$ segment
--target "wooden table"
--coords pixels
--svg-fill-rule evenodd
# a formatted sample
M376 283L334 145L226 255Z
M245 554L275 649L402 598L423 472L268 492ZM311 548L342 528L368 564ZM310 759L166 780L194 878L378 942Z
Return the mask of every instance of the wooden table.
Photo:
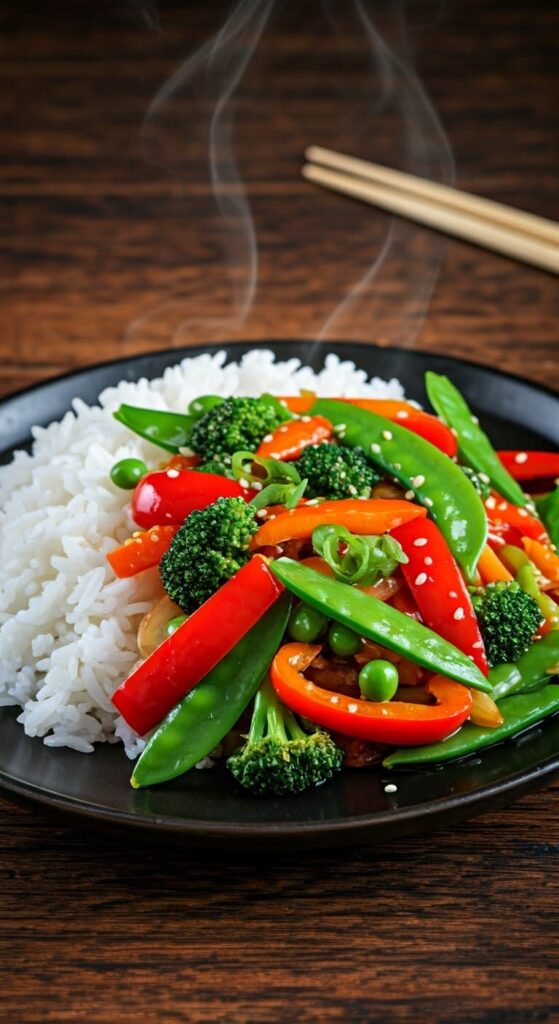
M334 36L315 3L287 5L275 13L236 99L240 171L247 182L259 240L260 274L255 304L243 323L231 297L246 296L247 267L237 235L229 271L222 269L223 220L215 215L207 168L208 98L179 95L148 126L149 163L143 160L139 129L149 101L180 60L222 23L223 4L161 4L159 28L154 4L6 1L0 14L1 142L0 188L5 268L2 276L0 389L3 393L93 361L210 338L314 337L382 248L389 222L382 214L312 189L297 177L303 147L310 142L328 144L391 164L403 160L402 122L393 105L382 111L362 28L356 33L345 4ZM185 849L145 846L0 799L0 917L3 952L0 1019L7 1024L39 1022L371 1022L435 1020L462 1024L559 1020L557 957L559 788L553 787L502 811L438 834L355 851L288 856L202 856ZM559 10L552 1L536 5L495 0L456 0L431 15L424 4L412 34L419 71L448 132L461 186L547 216L557 216L556 155L559 149L556 46ZM397 244L374 287L331 325L329 336L388 341L467 356L557 387L557 282L543 273L397 223ZM426 265L442 263L430 307L410 312Z

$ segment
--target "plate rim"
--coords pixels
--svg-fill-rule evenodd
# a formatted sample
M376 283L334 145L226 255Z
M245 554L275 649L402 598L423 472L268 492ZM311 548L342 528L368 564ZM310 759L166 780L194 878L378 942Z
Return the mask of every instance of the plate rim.
M0 768L0 786L3 791L45 807L78 816L83 819L138 830L142 833L178 835L208 841L225 838L260 840L300 838L304 840L366 837L373 831L386 829L387 835L411 822L420 830L447 813L455 812L463 817L497 797L505 803L510 795L553 779L559 772L559 751L528 769L518 769L501 781L491 781L467 793L449 793L420 803L341 818L307 821L245 822L192 819L146 812L138 815L131 811L101 806L83 798L56 793L15 777ZM0 407L41 390L47 390L75 378L83 378L94 372L129 366L143 359L162 359L169 365L197 355L236 348L271 348L280 359L282 344L313 345L314 338L270 338L263 340L225 340L167 349L152 349L75 368L8 393L0 398ZM370 354L371 349L413 359L443 358L455 365L509 381L559 400L558 390L501 369L443 352L379 345L373 342L331 339L324 347L324 356L328 355L328 346L336 347L340 359L345 345L360 348ZM396 782L399 773L392 774Z

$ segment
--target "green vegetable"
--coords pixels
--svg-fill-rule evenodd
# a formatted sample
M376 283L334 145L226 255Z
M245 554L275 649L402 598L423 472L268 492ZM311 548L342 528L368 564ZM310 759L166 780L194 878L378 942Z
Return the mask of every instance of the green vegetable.
M326 631L328 624L328 618L311 606L304 603L299 603L293 610L290 617L288 625L288 632L291 639L297 642L312 644L322 637Z
M291 711L280 702L269 680L265 680L257 694L249 733L245 745L228 759L227 766L239 783L250 792L260 795L285 795L298 793L324 782L330 778L340 769L343 759L343 754L326 732L317 729L311 733L304 731Z
M214 460L210 460L199 465L194 467L195 471L217 475L229 478L233 478L233 475L231 471L231 467L220 461Z
M334 621L329 627L327 637L329 646L336 657L349 658L356 654L362 648L362 641L360 636L354 631Z
M469 657L432 631L391 606L346 584L330 578L288 558L283 557L277 560L271 560L269 566L276 576L290 591L328 616L362 636L371 639L429 669L485 692L491 692L490 684Z
M559 631L551 631L532 644L526 652L513 664L504 664L496 666L489 671L489 680L493 687L492 697L495 701L499 701L515 693L528 692L539 687L550 680L553 675L559 674Z
M528 649L536 632L542 621L540 610L535 600L515 581L490 583L480 595L474 595L472 599L484 641L488 661L491 666L516 661L520 655Z
M133 489L141 478L148 473L148 468L143 461L135 458L126 458L115 463L111 469L110 476L113 483L120 488L125 489Z
M506 545L500 550L506 562L515 572L516 582L537 604L543 617L549 620L555 620L557 615L557 605L547 594L539 589L538 582L539 573L524 551L512 545Z
M267 671L283 635L290 607L288 595L282 595L279 599L233 648L166 717L154 732L135 767L131 782L134 787L153 785L175 777L190 769L217 746L234 725L249 703Z
M188 407L188 414L194 418L198 419L207 412L219 405L223 404L224 398L214 395L207 395L205 396L201 396L193 400Z
M542 519L553 544L559 549L559 485L542 499L535 499L535 503L541 519Z
M190 431L194 422L192 417L177 413L136 407L123 404L113 414L114 418L142 437L170 452L179 453L181 448L188 447Z
M490 483L484 473L479 474L470 467L461 465L460 468L462 471L468 478L477 492L483 500L487 499L491 493L491 488Z
M195 421L190 432L188 443L191 449L202 457L203 461L214 460L229 464L233 453L242 450L254 450L266 435L277 427L288 415L283 407L272 404L265 400L253 398L229 398L211 408Z
M377 659L369 662L363 666L359 674L358 681L361 693L364 698L371 701L381 702L390 701L397 692L399 680L399 674L395 665L388 661L381 659Z
M536 692L518 694L504 699L499 706L505 720L501 726L490 728L474 725L470 722L466 722L457 733L438 743L411 748L399 748L384 760L383 767L390 768L401 766L412 766L438 763L464 757L474 752L516 735L559 709L559 685L545 685Z
M504 467L491 443L459 391L446 376L428 371L425 376L427 394L434 409L447 425L456 431L460 456L478 473L482 472L489 478L494 488L513 504L525 506L526 498L521 488Z
M192 512L173 538L170 546L161 559L160 574L165 592L186 612L193 612L235 574L248 559L248 548L251 538L258 528L255 509L240 498L220 498L205 509Z
M188 616L186 615L179 615L172 619L168 622L165 631L167 636L171 635L187 620Z
M302 480L294 464L260 456L248 451L238 451L232 456L231 469L234 478L260 488L259 493L251 500L251 504L257 509L276 504L284 504L288 509L296 507L306 488L307 480Z
M412 490L427 508L443 534L453 554L468 576L473 580L479 556L485 545L487 534L487 520L483 504L471 483L456 464L426 440L403 427L371 412L335 400L319 399L312 408L312 413L324 415L337 427L339 440L350 447L360 446L369 458L387 474L394 476Z
M301 477L308 480L307 492L309 497L320 497L332 499L340 499L356 497L369 497L373 486L380 478L367 460L362 450L358 448L345 449L331 442L307 446L294 464Z
M398 541L387 534L380 536L368 536L354 535L343 526L329 525L322 525L314 529L312 536L313 548L327 563L338 579L348 583L366 586L374 585L381 579L390 576L400 564L407 563L408 559Z

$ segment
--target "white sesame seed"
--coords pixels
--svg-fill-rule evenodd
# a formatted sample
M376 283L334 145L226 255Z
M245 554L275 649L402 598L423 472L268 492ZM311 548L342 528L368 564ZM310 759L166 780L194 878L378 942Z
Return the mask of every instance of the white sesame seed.
M473 643L472 646L475 649L482 649L483 645L482 641L477 641Z
M355 487L356 486L352 484L348 486L348 490L352 496L357 494L357 488Z
M307 506L315 506L319 504L321 499L317 498L313 498L306 502Z
M484 483L489 484L490 482L490 477L485 473L482 472L478 473L479 480Z
M450 429L453 436L458 437L458 432L455 427L451 427Z
M487 498L485 502L486 507L492 510L496 508L496 502L495 498L491 496L491 497Z
M371 451L376 454L380 453L381 451L381 446L377 443L372 443L370 447L371 447Z
M334 432L337 433L341 433L347 430L347 424L343 423L339 424L334 427Z
M407 490L404 496L406 500L413 500L415 497L415 492L412 490Z
M348 704L347 709L350 713L356 713L358 710L358 705L353 703L352 704Z
M260 509L256 511L256 517L259 518L266 518L267 512L266 514L266 509Z
M471 417L471 421L475 424L479 424L479 420L476 416L472 415Z
M528 459L528 454L525 452L519 452L515 455L514 459L515 463L520 464L521 464L525 463Z
M463 619L465 617L465 613L464 608L460 607L455 610L453 618L458 621Z
M314 685L312 682L308 682L306 685L305 689L309 692L313 690L314 689Z
M179 476L179 471L176 469L170 468L172 469L167 470L166 474L168 478L172 478L172 479L180 477Z
M519 516L523 517L527 517L528 516L528 512L523 508L519 508L518 511Z
M337 696L333 696L330 698L330 702L335 705L339 703L339 697Z
M264 436L263 441L268 443L272 441L273 439L273 435L270 433L269 433Z
M311 417L307 415L305 415L301 417L301 422L302 422L306 423L311 422Z
M414 540L413 544L417 547L421 547L426 546L428 542L427 538L423 537L419 537Z
M497 508L502 511L506 510L508 507L508 505L506 501L505 501L498 503Z
M288 430L287 426L282 426L278 428L278 432L280 433L284 433Z
M411 482L414 487L421 487L425 482L425 477L420 474L411 478Z
M401 470L401 464L397 462L396 462L394 463L393 464L393 468L398 471Z
M428 507L432 507L433 505L433 501L429 497L425 497L423 500L425 506Z
M450 592L449 590L449 597L454 598L454 599L458 597L458 595L456 591L455 590L451 590Z
M261 482L255 481L251 485L253 490L260 491L263 489L263 485Z
M399 419L405 419L409 417L409 413L407 411L403 410L399 410L396 414L396 418Z
M426 556L424 560L424 564L428 566L432 565L433 563L433 558L429 556Z
M393 793L397 792L397 787L394 783L390 783L386 785L385 785L384 789L385 793Z
M382 437L386 440L391 440L393 439L393 435L391 431L387 430L383 430L382 433Z
M244 478L239 478L239 483L242 487L247 488L249 487L249 483L248 479Z
M426 583L428 578L427 574L425 572L421 572L415 579L415 585L420 586Z

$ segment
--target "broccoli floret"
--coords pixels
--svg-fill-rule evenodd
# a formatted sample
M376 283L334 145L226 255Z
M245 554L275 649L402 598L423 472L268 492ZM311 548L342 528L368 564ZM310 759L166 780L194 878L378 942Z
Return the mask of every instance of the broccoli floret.
M165 592L187 613L193 612L237 572L249 560L247 551L252 535L257 531L256 510L240 498L220 498L202 511L193 511L178 531L160 563L160 575Z
M306 493L309 497L321 497L335 499L341 499L355 497L369 497L373 485L381 478L368 462L361 447L344 448L331 443L322 443L317 445L309 445L303 451L299 459L293 464L302 478L308 481Z
M279 405L259 399L244 398L230 398L213 407L196 421L191 430L188 440L189 447L203 458L204 462L215 461L229 463L232 455L237 451L243 450L254 451L266 435L275 429L288 414L281 410Z
M250 729L245 745L228 758L227 765L235 778L244 788L257 795L287 795L301 792L308 788L319 785L329 779L340 769L344 755L327 733L319 729L309 733L302 729L292 712L280 702L268 678L256 695Z
M491 666L498 664L515 662L529 647L542 619L541 613L535 600L514 581L490 583L481 595L474 595L473 602L485 644L488 661Z
M484 474L480 474L469 467L461 465L460 467L463 472L468 478L480 496L484 500L490 496L491 492L491 486L488 478Z

